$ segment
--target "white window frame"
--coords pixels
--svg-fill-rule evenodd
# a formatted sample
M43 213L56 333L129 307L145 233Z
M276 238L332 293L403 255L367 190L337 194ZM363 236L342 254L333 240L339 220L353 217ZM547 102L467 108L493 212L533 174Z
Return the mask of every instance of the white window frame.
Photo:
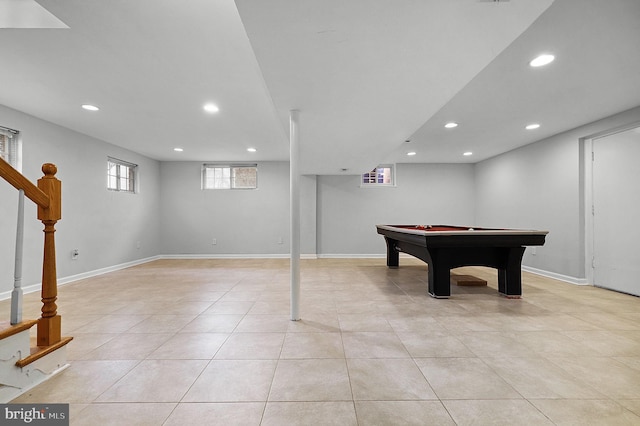
M21 144L20 132L16 130L1 126L0 127L0 156L15 169L21 172L22 171Z
M202 165L201 182L201 188L204 190L250 190L258 188L258 167L256 163L240 163L236 164L222 163L206 163ZM237 186L235 178L235 169L245 169L250 168L255 170L255 186Z
M108 157L107 162L107 189L111 191L131 193L137 193L138 171L138 165L111 157Z
M375 167L371 172L360 174L360 187L395 187L395 164L382 164Z

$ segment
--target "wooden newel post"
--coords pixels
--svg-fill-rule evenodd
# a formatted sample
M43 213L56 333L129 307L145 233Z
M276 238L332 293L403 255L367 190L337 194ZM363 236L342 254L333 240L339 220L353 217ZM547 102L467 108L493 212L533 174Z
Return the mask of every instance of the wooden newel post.
M48 208L38 207L38 219L44 223L44 249L42 283L42 314L37 327L37 346L49 346L61 341L61 318L57 313L57 282L54 235L56 222L61 219L61 182L55 176L58 168L53 164L47 163L42 166L42 170L45 176L38 180L37 187L49 196L50 202Z

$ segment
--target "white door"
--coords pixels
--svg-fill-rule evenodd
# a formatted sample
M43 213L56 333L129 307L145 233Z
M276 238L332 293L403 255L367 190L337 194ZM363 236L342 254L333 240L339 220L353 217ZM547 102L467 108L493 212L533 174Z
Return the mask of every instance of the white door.
M593 140L593 221L594 285L636 295L640 295L640 127Z

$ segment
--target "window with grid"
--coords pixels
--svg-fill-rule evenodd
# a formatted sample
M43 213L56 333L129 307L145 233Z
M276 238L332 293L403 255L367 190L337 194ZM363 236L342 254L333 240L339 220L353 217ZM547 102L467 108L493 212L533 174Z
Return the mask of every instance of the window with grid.
M138 165L110 157L109 156L107 164L107 188L110 190L124 192L135 193L136 191L137 169Z
M0 157L10 164L20 172L19 150L18 140L19 138L19 131L0 126Z
M257 189L257 164L244 164L232 165L210 164L204 164L202 170L202 189Z
M393 186L394 184L393 165L380 165L369 172L362 175L361 186Z

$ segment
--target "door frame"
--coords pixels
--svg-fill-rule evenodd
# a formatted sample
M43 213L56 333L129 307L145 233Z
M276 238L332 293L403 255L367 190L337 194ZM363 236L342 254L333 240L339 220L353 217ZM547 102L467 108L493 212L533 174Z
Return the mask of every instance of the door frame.
M583 242L585 250L585 256L584 260L586 281L591 285L595 285L594 280L594 216L593 177L594 141L603 138L640 127L640 121L636 121L628 124L611 128L579 139L579 148L581 159L582 176L580 180L583 214L582 216L584 233L583 236Z

